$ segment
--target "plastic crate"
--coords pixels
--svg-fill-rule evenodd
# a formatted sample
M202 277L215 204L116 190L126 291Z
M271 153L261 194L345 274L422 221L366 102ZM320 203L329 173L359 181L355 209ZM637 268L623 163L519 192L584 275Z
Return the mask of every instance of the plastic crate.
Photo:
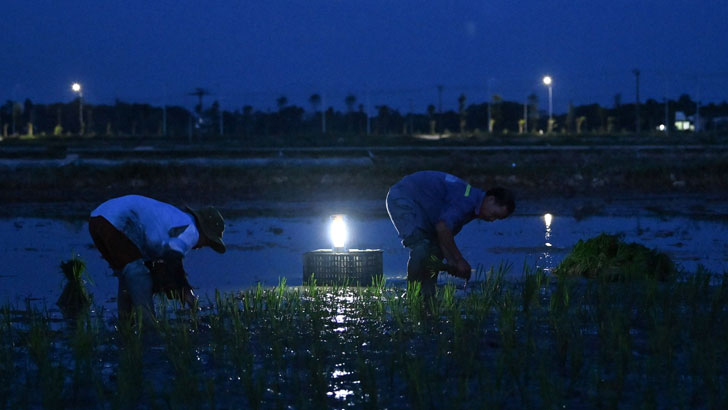
M313 276L317 285L322 285L326 286L335 285L368 286L372 284L374 279L382 276L382 250L367 249L363 250L353 249L343 252L336 252L330 249L322 249L304 253L303 264L303 282L308 284Z

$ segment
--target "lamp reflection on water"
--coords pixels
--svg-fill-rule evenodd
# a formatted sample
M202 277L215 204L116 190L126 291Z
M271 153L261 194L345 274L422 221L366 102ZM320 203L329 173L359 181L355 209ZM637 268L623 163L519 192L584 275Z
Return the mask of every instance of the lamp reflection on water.
M545 246L550 247L552 246L550 242L549 242L551 235L551 225L553 218L552 214L548 213L546 213L543 217L545 225Z
M353 309L355 301L355 297L354 293L347 291L334 291L328 296L333 298L337 301L336 308L332 313L331 321L334 327L333 329L342 344L350 335L346 332L348 331L347 322L355 320L356 313ZM329 390L326 395L337 400L346 401L348 397L354 395L353 387L361 382L357 375L345 368L346 363L338 363L334 365L334 370L330 373Z
M553 215L549 213L545 213L543 216L544 225L545 225L544 243L545 247L549 248L552 247L551 238L551 228L553 220ZM546 273L550 272L553 266L553 259L551 253L546 250L540 258L539 257L541 267Z

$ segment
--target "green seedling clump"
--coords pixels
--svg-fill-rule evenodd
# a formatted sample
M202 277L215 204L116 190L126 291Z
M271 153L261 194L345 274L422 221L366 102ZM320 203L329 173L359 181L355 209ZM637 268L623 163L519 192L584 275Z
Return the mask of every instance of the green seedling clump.
M65 277L66 281L63 291L57 302L57 304L63 313L68 316L74 316L91 305L92 297L87 290L85 285L87 274L85 262L76 254L71 259L61 262L60 268Z
M625 243L619 235L602 234L585 241L579 240L569 255L555 268L554 273L558 275L575 276L581 276L594 279L599 278L609 280L622 280L647 276L663 281L667 280L676 274L676 267L671 258L664 253L636 243Z

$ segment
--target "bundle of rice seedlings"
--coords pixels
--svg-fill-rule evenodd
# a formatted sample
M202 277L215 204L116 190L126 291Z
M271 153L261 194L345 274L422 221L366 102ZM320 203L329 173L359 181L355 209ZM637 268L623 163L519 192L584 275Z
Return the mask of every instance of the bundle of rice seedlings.
M88 277L85 263L78 255L74 255L71 259L61 262L60 267L66 279L66 283L62 292L57 302L57 304L63 313L68 316L74 316L91 305L92 299L92 295L88 293L85 284Z
M554 270L556 275L581 276L589 278L603 278L609 280L620 280L648 276L664 281L674 276L677 272L674 262L665 253L650 249L640 244L623 242L621 235L610 235L605 233L585 241L579 240L571 252Z

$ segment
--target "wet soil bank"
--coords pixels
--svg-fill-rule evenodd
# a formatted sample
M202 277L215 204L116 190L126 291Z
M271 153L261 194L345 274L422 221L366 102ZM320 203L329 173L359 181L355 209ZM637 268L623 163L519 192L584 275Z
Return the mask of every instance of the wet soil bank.
M408 173L428 169L447 171L467 179L475 186L486 187L501 185L513 189L519 199L535 203L549 201L566 208L576 215L597 212L614 201L649 201L656 212L715 215L722 213L720 206L728 196L728 149L714 146L622 146L614 147L508 147L473 149L452 148L424 149L417 148L285 151L219 157L179 155L172 151L164 152L129 151L124 154L108 155L101 151L65 155L60 158L0 157L0 215L36 215L52 211L56 204L72 215L84 214L93 206L109 198L132 193L147 195L176 204L215 204L234 213L253 214L294 214L316 212L322 207L356 201L359 210L363 201L371 201L373 213L381 213L383 209L380 205L389 187Z

